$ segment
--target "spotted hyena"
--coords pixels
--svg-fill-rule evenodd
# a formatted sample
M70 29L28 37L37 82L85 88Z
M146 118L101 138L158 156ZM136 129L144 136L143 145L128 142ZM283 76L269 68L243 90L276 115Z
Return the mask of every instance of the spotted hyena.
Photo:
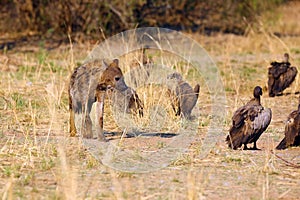
M125 100L122 106L124 109L137 112L142 116L143 105L135 90L127 86L124 80L123 74L120 68L118 59L116 59L108 65L104 60L96 60L85 64L75 69L71 77L69 89L70 126L70 136L76 136L75 117L75 113L82 113L84 117L82 123L82 134L84 138L93 138L92 127L92 122L89 114L90 114L93 103L97 101L96 110L97 119L96 126L96 130L99 140L105 140L103 132L103 124L104 104L105 96L108 95L116 94L115 99L112 103L115 104L119 103Z
M176 116L180 116L185 118L187 119L191 119L191 114L192 110L196 104L199 94L200 86L198 83L193 89L187 82L183 81L182 76L178 73L174 73L170 74L167 76L168 82L171 82L172 86L173 87L169 87L168 92L168 93L171 98L171 105L174 111Z
M75 113L83 113L82 128L81 127L83 138L93 138L92 129L92 122L90 116L89 116L93 103L97 101L96 111L97 117L96 130L99 140L105 140L103 132L103 122L104 102L106 91L110 88L114 88L116 84L121 85L123 84L126 85L124 81L122 72L119 67L119 63L118 59L114 59L109 65L103 60L97 60L89 62L80 66L75 69L70 79L69 92L70 125L70 136L76 136L75 117Z

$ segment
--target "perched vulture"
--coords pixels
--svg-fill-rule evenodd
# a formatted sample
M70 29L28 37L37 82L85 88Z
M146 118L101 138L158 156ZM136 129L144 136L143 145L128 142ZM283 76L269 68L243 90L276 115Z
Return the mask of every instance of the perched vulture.
M299 103L298 108L299 109L294 111L289 114L287 122L285 126L285 136L281 142L280 142L276 148L277 150L285 149L291 146L300 146L300 101Z
M254 143L253 148L248 148L254 150L258 150L256 143L260 136L267 128L271 121L272 115L271 109L262 107L260 100L260 96L262 95L262 87L256 86L253 93L254 94L254 98L250 100L247 104L239 108L234 114L232 118L232 126L229 131L229 135L227 136L226 141L229 147L233 149L237 149L243 145L245 150L248 149L247 144L250 143Z
M276 62L276 61L271 63L271 67L268 70L268 87L269 95L270 97L274 97L276 95L281 95L284 90L291 85L292 82L294 81L297 74L297 70L296 67L291 67L291 65L289 61L289 56L286 52L284 55L284 61L282 62Z

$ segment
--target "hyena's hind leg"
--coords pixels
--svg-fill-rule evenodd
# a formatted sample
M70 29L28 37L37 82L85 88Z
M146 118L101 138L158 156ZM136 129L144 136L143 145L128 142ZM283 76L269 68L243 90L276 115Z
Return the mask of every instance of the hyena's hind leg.
M138 112L139 117L143 117L143 113L144 105L142 101L140 99L137 93L135 92L137 91L133 91L133 93L129 100L129 102L128 106L130 110L134 110L132 111L137 114Z
M75 113L73 109L72 103L72 99L70 95L69 96L69 112L70 116L69 121L70 128L69 133L70 131L70 137L75 137L76 135L75 117Z
M87 109L83 108L82 115L83 115L81 127L81 132L83 137L86 138L92 138L93 134L92 133L92 123L91 119L89 115L89 114L90 113L85 111L90 109ZM70 131L69 129L70 135L71 137L75 137L77 133L75 122L75 112L72 105L72 99L70 96L69 101L69 109L70 117L69 121L70 125Z
M76 132L75 119L75 115L74 111L70 109L70 117L69 121L70 125L70 131L69 129L70 135L70 137L74 137L76 136Z

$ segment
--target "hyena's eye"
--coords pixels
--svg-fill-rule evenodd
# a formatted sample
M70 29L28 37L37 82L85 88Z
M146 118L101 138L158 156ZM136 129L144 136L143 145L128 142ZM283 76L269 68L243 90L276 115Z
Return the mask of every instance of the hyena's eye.
M115 81L119 81L120 79L120 77L115 77Z

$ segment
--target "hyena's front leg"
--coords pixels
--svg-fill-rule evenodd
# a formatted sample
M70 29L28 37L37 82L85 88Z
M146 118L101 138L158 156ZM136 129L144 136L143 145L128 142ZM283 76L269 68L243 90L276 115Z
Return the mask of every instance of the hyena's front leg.
M137 94L135 94L135 98L137 105L137 109L140 117L143 117L143 112L144 106L142 102L139 98Z
M82 131L83 138L91 139L93 137L92 128L92 122L88 112L83 112L84 120L83 118Z
M139 114L140 117L143 117L143 112L144 106L142 102L139 98L136 92L134 90L132 95L129 100L128 107L130 111L132 110L135 114Z
M87 108L87 104L86 106L82 106L82 114L83 118L82 116L81 133L83 138L87 138L89 139L93 137L93 133L92 129L93 125L92 120L91 121L89 110L91 110Z
M97 104L96 107L96 117L97 121L96 126L96 132L98 136L98 140L105 141L106 141L104 134L103 127L103 122L104 108L105 92L107 91L98 91L100 90L96 91Z

